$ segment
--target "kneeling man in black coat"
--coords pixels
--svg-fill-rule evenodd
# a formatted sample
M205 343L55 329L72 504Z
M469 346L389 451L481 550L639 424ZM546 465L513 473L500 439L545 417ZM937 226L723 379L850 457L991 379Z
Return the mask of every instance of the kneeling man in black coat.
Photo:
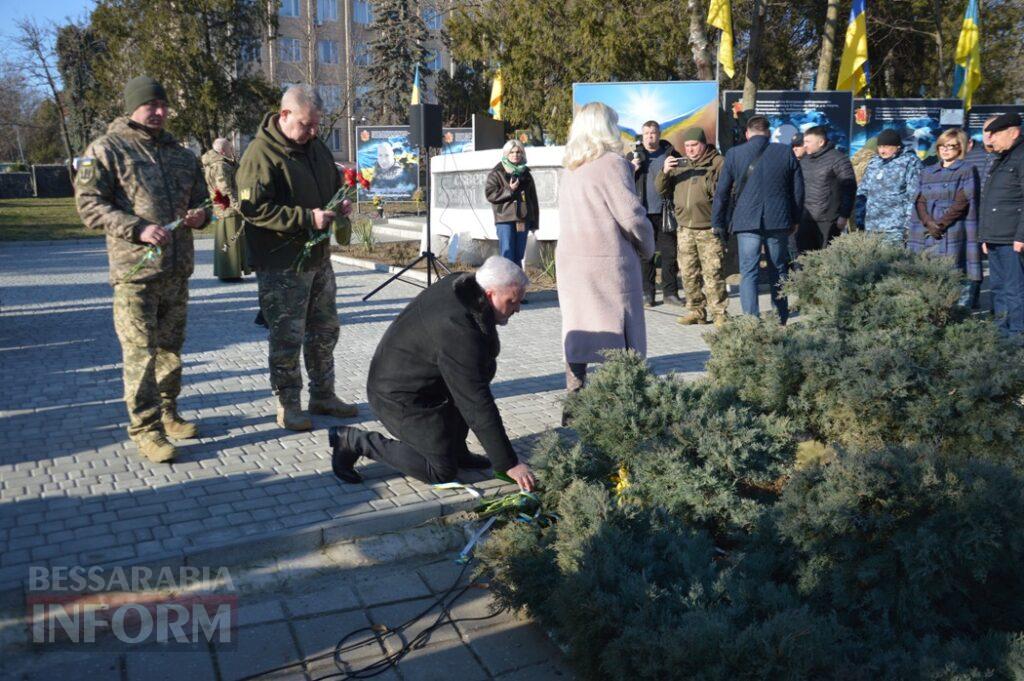
M451 274L418 295L393 322L379 343L370 366L367 387L368 401L376 416L398 440L351 427L334 427L329 430L334 474L345 482L356 483L362 479L353 467L361 455L382 462L420 481L435 484L454 480L458 468L487 468L506 473L527 491L536 483L528 465L520 463L507 435L490 389L500 348L496 325L504 325L519 309L529 279L518 266L503 257L493 256L474 274ZM470 428L483 445L487 458L470 454L465 443Z

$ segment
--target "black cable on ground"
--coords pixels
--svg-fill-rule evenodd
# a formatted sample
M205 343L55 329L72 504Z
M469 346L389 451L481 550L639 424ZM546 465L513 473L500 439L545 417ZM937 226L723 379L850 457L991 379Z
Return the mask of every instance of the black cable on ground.
M318 677L313 681L325 681L329 679L368 679L379 675L393 667L411 651L425 646L434 632L444 625L470 621L483 621L497 616L505 610L501 609L487 616L455 619L451 617L451 608L470 588L481 588L480 584L472 581L459 589L459 584L469 565L469 560L462 567L454 582L440 597L421 612L393 629L379 623L351 631L339 640L333 651L309 657L241 678L236 681L253 681L274 673L284 671L330 657L339 671ZM434 621L413 638L403 644L393 653L385 653L374 661L358 669L346 670L343 655L373 643L377 643L387 650L386 643L390 637L398 637L406 630L427 616L437 607L441 607ZM369 632L373 638L345 645L348 640L364 632Z

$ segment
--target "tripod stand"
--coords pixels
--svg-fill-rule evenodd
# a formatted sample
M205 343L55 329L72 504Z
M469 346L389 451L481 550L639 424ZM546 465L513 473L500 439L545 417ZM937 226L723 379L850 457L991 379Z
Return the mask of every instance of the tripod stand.
M426 232L425 249L421 251L421 255L406 265L398 272L363 297L364 302L396 280L400 279L406 272L426 260L426 287L417 281L401 280L407 283L411 283L427 289L432 283L431 278L432 273L437 280L441 279L440 269L447 274L451 274L450 270L438 259L431 249L431 195L430 149L426 147L420 147L421 158L426 159L426 182L425 186L426 204Z

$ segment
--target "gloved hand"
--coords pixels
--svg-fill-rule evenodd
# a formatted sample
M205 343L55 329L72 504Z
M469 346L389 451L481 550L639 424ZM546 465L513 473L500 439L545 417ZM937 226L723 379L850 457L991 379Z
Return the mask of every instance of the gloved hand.
M944 234L944 230L933 220L930 219L924 222L924 227L932 237L934 239L938 240L943 238Z

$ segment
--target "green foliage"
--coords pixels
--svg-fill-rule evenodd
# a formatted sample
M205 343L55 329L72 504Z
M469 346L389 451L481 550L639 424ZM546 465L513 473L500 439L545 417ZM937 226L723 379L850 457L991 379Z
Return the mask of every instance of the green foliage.
M168 129L181 139L195 138L204 149L210 148L213 140L231 130L254 131L264 115L278 100L281 92L257 70L241 63L242 50L260 43L268 28L276 25L276 2L256 3L246 0L184 0L175 3L151 2L144 0L99 0L91 16L91 29L95 39L103 44L104 50L93 66L97 92L91 101L101 101L106 108L100 117L108 122L113 114L121 114L123 85L138 74L150 75L162 83L168 93L173 114L168 120Z
M548 528L516 523L494 532L481 556L500 602L527 610L555 631L582 679L979 679L1024 677L1024 524L1024 466L1020 465L1021 354L1001 340L991 324L964 319L954 307L959 284L947 266L855 235L809 259L789 286L801 295L802 320L783 328L775 321L735 319L713 337L709 379L692 383L654 376L635 353L613 353L569 405L578 442L543 437L532 460L541 484L543 506L561 519ZM797 448L818 453L794 467Z
M374 21L369 30L375 36L369 43L372 60L366 70L370 89L366 99L367 106L374 113L373 120L379 124L403 124L407 121L409 100L415 75L416 64L420 65L421 88L425 87L425 80L432 72L426 65L428 51L425 46L430 36L413 3L408 0L378 0L373 3Z
M838 238L830 248L801 258L802 267L786 286L798 298L803 320L784 329L774 322L745 318L734 322L710 339L712 354L707 366L712 382L735 390L741 399L764 411L787 416L811 439L834 445L876 448L889 444L911 445L928 444L952 455L986 449L990 457L1017 463L1024 452L1019 434L1024 431L1024 411L1019 398L1024 392L1024 354L1002 341L991 323L965 319L955 306L960 284L957 273L941 260L910 256L904 251L861 233Z
M57 29L55 47L58 68L64 87L63 95L67 103L67 123L74 153L80 154L92 139L102 133L105 122L99 119L100 103L95 100L99 94L95 71L97 63L105 49L92 27L69 23Z
M454 75L450 75L445 69L437 72L436 87L437 99L442 108L444 125L451 127L467 127L471 125L472 114L486 111L489 107L490 84L485 77L486 67L481 61L470 64L460 62L456 65Z

